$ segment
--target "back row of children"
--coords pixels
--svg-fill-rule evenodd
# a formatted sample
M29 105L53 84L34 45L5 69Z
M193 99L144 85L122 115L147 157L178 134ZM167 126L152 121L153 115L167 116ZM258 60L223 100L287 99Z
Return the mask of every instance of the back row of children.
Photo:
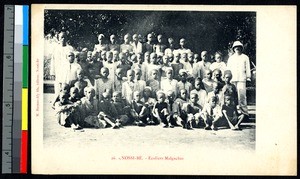
M238 103L238 93L236 87L230 83L232 76L231 70L227 70L226 65L222 60L222 52L216 52L214 56L216 62L212 63L207 51L201 51L200 56L185 47L185 39L180 39L180 49L173 49L161 44L162 35L158 35L157 44L151 44L152 34L148 34L148 42L140 46L137 34L133 35L133 42L129 43L129 35L125 35L123 44L119 46L115 44L106 45L102 44L104 36L100 34L98 39L100 44L95 45L94 51L73 52L69 52L67 56L71 69L66 69L66 79L62 86L55 103L55 107L60 124L66 126L72 126L76 128L89 127L103 128L109 126L116 128L126 125L136 125L141 126L162 124L167 127L181 126L188 129L200 127L217 130L219 126L228 126L236 131L245 115L237 111ZM173 43L169 37L169 44ZM85 52L88 56L84 60ZM116 37L112 34L111 39Z

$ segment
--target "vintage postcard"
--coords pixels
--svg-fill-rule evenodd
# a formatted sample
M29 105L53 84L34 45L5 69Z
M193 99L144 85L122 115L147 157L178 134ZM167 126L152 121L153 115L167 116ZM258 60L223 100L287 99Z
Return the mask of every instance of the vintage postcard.
M297 175L296 81L296 6L218 6L196 5L107 5L33 4L31 8L31 114L32 174L141 174L164 175Z

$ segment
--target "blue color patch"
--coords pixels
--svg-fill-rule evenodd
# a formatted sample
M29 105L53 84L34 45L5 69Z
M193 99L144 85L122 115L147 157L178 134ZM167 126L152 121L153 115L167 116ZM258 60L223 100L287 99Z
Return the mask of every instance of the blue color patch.
M29 16L28 18L29 10L29 6L27 5L23 5L23 45L28 45L28 37L29 39L28 30L29 30L28 28L28 24L29 22L28 23Z

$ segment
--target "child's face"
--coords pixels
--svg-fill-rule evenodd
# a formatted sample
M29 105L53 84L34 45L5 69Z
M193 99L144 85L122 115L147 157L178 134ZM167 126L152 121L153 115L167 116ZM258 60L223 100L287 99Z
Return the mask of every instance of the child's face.
M218 54L215 54L215 58L216 62L220 63L221 61L222 63L222 58L220 54L216 53Z
M221 78L221 71L217 70L215 72L214 70L214 75L216 79L220 80Z
M229 96L225 96L224 99L224 103L226 106L230 106L231 104L231 97Z
M145 61L149 61L150 57L150 54L149 53L145 53L144 56Z
M117 78L121 79L122 77L122 71L121 70L117 70L116 73Z
M169 59L168 56L163 56L163 62L164 64L168 64L169 63Z
M174 56L175 61L178 62L179 62L180 58L180 54L178 53L177 52Z
M170 101L174 101L175 96L174 93L171 93L167 95L168 100Z
M170 70L169 69L166 73L167 80L168 79L172 79L172 71Z
M199 61L199 55L198 54L194 54L194 63L200 62Z
M183 46L181 47L185 46L185 41L186 40L182 39L180 41L180 46Z
M98 42L102 42L104 38L104 36L100 35L98 37Z
M183 61L185 61L186 63L187 59L187 54L185 53L183 53L181 57Z
M195 94L191 94L190 99L193 104L196 104L198 101L198 96Z
M230 82L231 78L232 78L230 74L225 74L224 79L225 83L229 84L228 83Z
M135 76L136 80L140 80L142 75L142 74L140 70L136 70L138 71L135 71Z
M157 71L152 71L152 74L151 75L153 79L157 79L158 73L157 75Z
M140 93L136 93L138 92L134 93L134 99L135 101L139 101L140 99Z
M107 78L109 74L109 70L105 68L101 70L101 73L102 77Z
M111 62L113 57L113 54L111 53L109 53L106 55L107 61Z
M103 100L106 102L110 101L110 97L106 92L103 96Z
M213 88L214 93L218 93L219 92L219 88L217 84L215 84L214 83Z
M193 54L190 53L188 56L188 61L191 63L193 63L194 59L192 58L194 57Z
M165 96L163 94L159 94L157 97L159 103L163 103L165 100Z
M78 70L77 75L78 80L82 80L83 78L83 72L81 71L79 71Z
M65 93L64 93L60 95L60 99L59 97L61 103L66 103L68 99L68 95Z
M70 93L70 97L72 98L76 98L78 95L78 89L76 88L71 88Z
M182 73L181 75L180 73L181 81L186 81L187 75L186 73Z
M113 55L113 59L116 60L117 60L119 55L118 52L114 52Z
M101 56L102 60L106 60L106 53L101 53Z
M210 106L213 108L215 108L217 104L217 101L216 100L212 100L211 98L210 102Z
M127 35L124 36L124 41L126 44L129 43L129 36Z
M138 54L137 57L137 61L140 65L143 61L143 59L141 54Z
M150 97L152 92L150 89L145 89L144 92L144 96L146 97Z
M205 61L207 60L208 56L207 51L203 51L201 54L201 59Z
M148 42L152 42L153 37L152 34L148 34L147 37Z
M156 55L151 55L150 57L150 61L152 64L156 63L157 58Z
M110 39L111 43L114 43L115 42L115 38L117 38L113 35L109 37L111 38Z
M136 42L138 41L138 35L134 34L136 35L133 35L133 41Z
M87 89L86 92L86 94L85 94L88 100L92 100L95 95L95 94L94 90L90 89Z
M127 76L128 80L133 81L135 76L134 72L133 71L129 71L127 74Z
M121 94L119 93L114 93L112 97L112 100L115 102L120 102L121 100Z
M187 95L187 94L186 90L181 90L180 93L180 95L182 99L186 99Z
M71 63L73 63L75 58L74 55L74 53L69 53L68 56L68 61Z
M201 88L201 82L197 80L196 82L195 80L195 88L196 90L200 90Z
M211 79L212 77L212 72L208 70L207 72L206 70L206 74L205 74L207 79Z
M160 34L157 38L158 42L161 43L162 41L162 36Z

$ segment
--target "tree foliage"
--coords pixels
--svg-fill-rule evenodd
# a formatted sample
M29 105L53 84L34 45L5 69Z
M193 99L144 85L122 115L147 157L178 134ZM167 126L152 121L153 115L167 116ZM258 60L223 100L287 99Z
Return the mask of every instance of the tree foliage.
M50 34L55 35L55 33L63 30L68 32L70 39L70 44L79 50L85 47L92 49L97 40L97 34L103 33L108 41L110 34L116 34L120 43L122 43L123 36L127 33L133 34L136 33L140 34L144 37L151 32L155 34L162 34L167 38L172 36L177 44L180 38L186 38L189 48L196 53L199 53L203 50L214 52L218 50L227 51L234 40L241 40L245 46L245 52L250 58L251 62L256 62L256 12L216 12L182 11L136 11L86 10L45 10L44 33L46 35Z

